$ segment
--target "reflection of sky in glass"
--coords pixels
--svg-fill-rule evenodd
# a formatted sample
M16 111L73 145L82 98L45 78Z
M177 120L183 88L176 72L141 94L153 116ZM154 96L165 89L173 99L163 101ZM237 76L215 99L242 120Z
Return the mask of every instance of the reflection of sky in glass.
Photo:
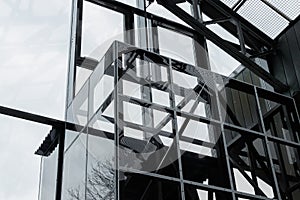
M11 107L36 113L56 118L63 119L64 115L65 96L69 35L70 7L71 1L53 0L54 1L36 0L20 0L16 1L8 0L2 0L0 3L0 57L1 61L0 74L0 105ZM11 200L28 200L37 199L38 193L39 169L40 157L33 154L51 128L28 122L1 116L0 124L2 139L0 139L0 175L1 179L0 184L0 199Z
M56 0L50 1L40 0L20 1L2 0L0 3L0 19L1 23L0 30L0 58L1 62L0 73L0 105L11 107L56 118L63 119L64 115L67 62L68 55L71 1ZM5 117L1 117L0 123L1 133L5 137L0 140L0 175L1 179L6 181L0 181L0 199L13 200L21 199L26 200L37 199L39 168L39 157L33 154L36 149L48 132L50 128ZM222 54L216 47L209 43L208 46L212 62L212 69L219 73L229 75L239 64L233 58L219 59ZM164 9L158 7L155 3L149 7L149 11L153 13L159 12ZM103 34L102 29L86 32L92 36L97 36L97 34ZM86 52L90 53L89 49L93 44L87 43ZM86 24L87 31L95 21L89 21L90 24ZM97 18L105 22L104 16L100 14ZM184 57L194 63L193 57L184 56ZM94 16L95 10L92 12L88 12L88 17ZM169 13L167 18L172 19L176 18ZM184 42L180 45L189 45ZM178 55L183 52L177 52ZM186 10L186 6L182 5ZM103 36L99 39L103 40Z

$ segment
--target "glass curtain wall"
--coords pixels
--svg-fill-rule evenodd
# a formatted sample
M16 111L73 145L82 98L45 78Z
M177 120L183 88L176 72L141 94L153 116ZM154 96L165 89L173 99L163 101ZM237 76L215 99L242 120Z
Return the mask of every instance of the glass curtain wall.
M121 3L110 3L99 0L96 6L84 0L77 19L77 26L86 28L77 30L77 45L73 46L75 55L73 68L70 72L69 89L72 93L69 97L67 113L67 120L76 124L77 131L68 131L66 134L62 199L118 199L122 200L147 199L220 199L298 199L298 190L294 188L299 179L299 159L296 159L299 152L299 119L292 99L243 82L225 77L204 69L197 65L199 59L207 60L207 54L197 54L206 49L204 45L199 45L200 51L194 45L195 38L192 30L182 24L172 28L172 23L160 18L146 16L138 11L134 14L128 9L142 9L145 5L129 3L137 7L129 7ZM95 20L95 24L87 20L89 16L99 15L99 20ZM81 22L91 23L89 31ZM96 14L90 15L89 8ZM79 69L83 68L82 76Z

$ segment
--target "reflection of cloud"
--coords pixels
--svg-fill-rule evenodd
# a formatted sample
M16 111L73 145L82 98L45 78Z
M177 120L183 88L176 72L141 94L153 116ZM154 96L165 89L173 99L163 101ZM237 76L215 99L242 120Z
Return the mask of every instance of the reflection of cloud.
M0 199L11 200L19 200L17 199L28 200L37 199L38 189L40 157L33 155L34 152L50 128L49 127L40 125L33 123L6 117L0 116L0 123L2 139L0 141L0 175L1 179L0 184Z
M207 43L210 61L211 69L211 71L227 76L228 76L241 64L228 54L211 42L209 40Z
M0 57L1 61L0 74L0 105L11 107L60 119L64 119L64 111L68 49L69 37L70 5L71 1L53 0L55 1L35 0L20 0L16 1L6 0L0 1L0 19L1 23L0 32ZM38 191L39 171L40 157L33 155L35 151L49 130L49 127L47 127L1 116L0 124L1 132L3 139L0 140L0 175L1 179L0 184L0 199L13 200L28 200L37 199Z

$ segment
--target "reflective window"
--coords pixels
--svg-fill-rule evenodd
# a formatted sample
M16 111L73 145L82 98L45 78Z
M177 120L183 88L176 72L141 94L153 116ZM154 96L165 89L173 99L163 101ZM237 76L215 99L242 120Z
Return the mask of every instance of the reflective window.
M94 124L98 122L96 120L92 120L89 126L88 140L87 159L87 166L86 189L86 198L88 199L111 200L115 199L114 195L115 183L115 166L114 162L115 158L115 144L112 133L107 132L103 127L98 127Z
M62 192L62 199L64 200L75 199L85 199L85 192L86 170L86 131L82 133L77 137L77 138L72 144L70 148L65 152L64 159L63 179Z
M120 172L122 178L119 183L120 183L120 200L128 200L126 199L135 200L140 200L141 198L147 200L152 200L156 199L165 200L181 200L181 191L179 182L171 181L143 175L139 174L131 173L124 173Z
M159 27L158 30L159 48L160 54L180 61L194 65L195 65L194 48L193 39L189 37L175 32L164 28Z
M39 192L40 196L39 195L39 200L53 200L55 199L56 189L57 166L58 156L58 148L56 148L49 157L42 157L41 168L40 190Z
M102 57L109 47L114 40L123 41L123 32L124 26L123 21L123 14L104 8L88 2L84 1L83 8L83 16L82 39L82 43L81 56L85 56L97 59L103 58Z

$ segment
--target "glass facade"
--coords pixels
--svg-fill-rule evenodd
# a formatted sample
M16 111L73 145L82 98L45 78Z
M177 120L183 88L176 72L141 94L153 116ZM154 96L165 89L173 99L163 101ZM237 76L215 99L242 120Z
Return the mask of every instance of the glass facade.
M265 199L278 198L286 184L294 185L297 177L298 138L292 137L297 135L299 121L295 120L297 116L295 107L291 98L236 80L166 57L119 42L114 42L101 60L76 96L68 109L70 120L81 125L78 134L72 143L68 146L65 154L63 194L67 192L69 196L62 199L72 198L72 188L77 188L77 198L84 199L207 199L213 198L218 199ZM279 111L284 119L279 119L280 123L276 123L276 130L268 124L273 123ZM278 129L283 130L282 135L274 135ZM69 179L66 174L76 174L76 178L71 175Z
M67 113L66 118L67 122L73 124L73 130L65 131L62 174L62 191L58 195L65 200L73 199L148 200L189 200L274 199L285 199L294 200L299 198L300 192L297 186L299 182L299 118L293 99L277 93L260 79L245 69L240 70L228 77L212 72L211 59L218 59L220 68L226 53L211 52L216 50L206 43L206 39L198 34L186 24L171 18L166 19L149 13L155 13L163 7L155 3L148 5L141 1L112 2L97 0L94 5L89 1L76 1L73 19L73 32L74 40L71 44ZM188 13L196 17L198 9L187 3L179 5ZM225 68L218 69L224 74L228 74L226 62ZM267 64L262 60L261 68L268 69ZM148 13L141 12L145 7L149 8Z

